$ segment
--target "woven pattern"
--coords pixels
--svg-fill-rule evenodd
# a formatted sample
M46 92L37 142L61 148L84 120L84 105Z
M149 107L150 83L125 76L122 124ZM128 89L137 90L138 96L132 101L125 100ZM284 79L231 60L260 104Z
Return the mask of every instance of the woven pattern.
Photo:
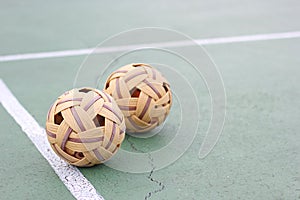
M48 112L46 127L47 136L53 150L61 157L71 164L77 166L86 167L105 162L115 154L119 148L125 136L125 124L124 117L118 106L111 96L103 92L90 88L83 88L79 89L74 89L65 93L57 99Z
M117 70L110 75L106 82L105 91L111 95L116 101L125 117L125 122L128 132L145 132L150 130L163 123L169 113L172 102L172 97L169 84L166 79L162 76L160 72L149 65L141 63L129 64Z

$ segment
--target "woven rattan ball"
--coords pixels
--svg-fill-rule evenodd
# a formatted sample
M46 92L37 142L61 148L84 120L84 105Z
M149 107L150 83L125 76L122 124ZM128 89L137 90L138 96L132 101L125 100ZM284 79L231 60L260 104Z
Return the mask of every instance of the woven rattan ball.
M153 129L164 122L170 110L172 102L172 96L169 83L162 75L159 71L147 64L139 63L129 64L117 70L110 75L106 82L105 91L110 94L114 98L125 117L126 128L127 132L145 132Z
M74 89L66 92L58 98L49 110L46 123L46 127L47 137L53 150L62 158L72 165L83 167L87 167L102 163L111 158L117 151L124 138L125 132L125 124L124 117L118 106L111 96L98 90L91 88L82 88L78 89Z

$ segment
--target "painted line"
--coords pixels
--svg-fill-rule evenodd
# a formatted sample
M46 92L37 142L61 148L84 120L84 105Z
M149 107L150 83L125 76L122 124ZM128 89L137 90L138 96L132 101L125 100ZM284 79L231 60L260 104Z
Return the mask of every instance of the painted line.
M300 31L295 31L293 32L272 33L266 34L246 35L242 36L224 37L213 38L201 39L197 39L192 42L188 40L168 42L154 43L147 44L127 45L122 46L102 47L96 49L92 48L72 50L68 50L47 52L29 53L24 54L6 55L0 55L0 62L5 62L23 60L41 59L48 58L54 58L76 56L80 56L87 55L93 53L100 54L113 52L117 52L142 48L149 47L155 47L159 48L168 47L182 47L195 45L195 43L202 45L222 44L233 43L259 41L274 40L283 39L300 38Z
M67 188L76 199L82 199L105 200L101 195L99 195L94 187L84 176L77 168L68 164L63 160L56 155L52 150L47 140L45 131L28 112L20 103L1 79L0 80L0 101L3 106L7 111L15 120L40 152L49 163L55 172L65 185Z

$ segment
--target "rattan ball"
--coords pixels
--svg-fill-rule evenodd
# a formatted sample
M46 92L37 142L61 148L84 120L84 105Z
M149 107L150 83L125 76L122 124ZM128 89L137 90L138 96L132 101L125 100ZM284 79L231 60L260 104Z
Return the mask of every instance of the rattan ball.
M170 110L172 103L172 96L170 86L165 77L156 69L147 64L139 63L133 63L120 68L112 73L107 80L104 90L114 98L125 117L126 131L129 132L143 132L150 131L164 122Z
M104 92L91 88L82 88L78 89L74 89L64 93L54 103L49 110L46 123L46 131L48 140L55 153L72 165L83 167L87 167L102 163L111 158L118 150L125 136L125 122L124 117L118 106L112 97Z

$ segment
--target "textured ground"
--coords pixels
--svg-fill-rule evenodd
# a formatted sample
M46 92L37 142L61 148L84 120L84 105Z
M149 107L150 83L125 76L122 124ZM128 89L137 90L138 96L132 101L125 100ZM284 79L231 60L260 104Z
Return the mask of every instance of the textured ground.
M227 96L227 116L224 130L217 145L209 156L202 160L197 159L197 155L209 118L209 108L208 95L202 84L197 86L197 96L203 97L200 110L203 114L197 136L189 149L177 162L152 174L134 174L117 171L103 165L88 169L80 169L105 199L143 199L151 192L151 199L300 199L300 187L299 124L300 112L299 108L300 94L300 39L291 39L242 43L209 45L204 46L219 68L224 80ZM263 1L192 1L187 4L176 1L148 5L143 1L137 1L113 3L92 1L88 3L51 1L47 4L31 0L24 2L12 1L0 3L0 55L86 48L93 47L111 35L128 29L147 26L160 26L178 30L196 38L221 37L248 34L300 31L299 16L300 3L291 0ZM69 199L73 198L53 171L8 113L0 105L0 147L2 151L0 167L0 191L3 199L46 199L50 196L54 199ZM28 111L33 115L40 125L44 126L46 113L52 101L64 91L72 88L74 77L85 56L6 62L0 63L0 76ZM168 142L171 138L156 136L152 139L146 140L127 137L122 148L132 151L158 148ZM177 124L176 118L171 117L168 124ZM196 82L199 77L191 75L190 80Z

